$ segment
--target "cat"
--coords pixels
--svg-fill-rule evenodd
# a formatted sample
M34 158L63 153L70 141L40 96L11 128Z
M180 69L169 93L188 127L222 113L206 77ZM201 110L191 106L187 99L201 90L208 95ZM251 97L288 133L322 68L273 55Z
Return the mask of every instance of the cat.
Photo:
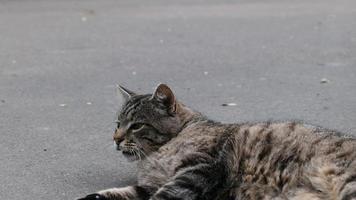
M269 122L225 124L210 120L200 113L193 110L177 100L171 89L166 84L160 84L152 94L142 95L137 94L121 86L119 88L125 100L117 120L118 124L113 138L118 148L129 161L138 161L138 179L136 185L119 188L106 189L87 196L79 200L211 200L308 200L347 200L356 199L356 139L350 136L346 136L338 132L294 121L284 122Z

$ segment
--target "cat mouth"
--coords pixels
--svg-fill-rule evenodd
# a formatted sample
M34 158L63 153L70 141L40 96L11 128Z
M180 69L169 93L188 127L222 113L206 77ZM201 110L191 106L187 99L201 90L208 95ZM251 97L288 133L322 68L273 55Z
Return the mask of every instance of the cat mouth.
M122 154L126 156L135 156L135 153L132 151L122 151Z

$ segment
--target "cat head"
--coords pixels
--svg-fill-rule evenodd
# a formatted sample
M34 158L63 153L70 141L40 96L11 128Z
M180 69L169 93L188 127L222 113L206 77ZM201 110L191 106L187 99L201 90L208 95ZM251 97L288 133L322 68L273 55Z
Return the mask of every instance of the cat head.
M117 86L124 100L123 105L117 117L117 127L113 137L118 149L122 151L123 155L131 161L142 159L153 152L157 151L160 147L176 136L194 115L194 113L176 100L175 96L170 88L164 84L158 85L153 94L147 94L141 95L131 91L121 86Z

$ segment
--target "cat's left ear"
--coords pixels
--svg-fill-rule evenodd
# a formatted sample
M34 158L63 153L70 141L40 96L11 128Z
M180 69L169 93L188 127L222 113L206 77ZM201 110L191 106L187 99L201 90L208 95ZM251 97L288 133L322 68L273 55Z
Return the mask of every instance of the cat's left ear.
M163 102L163 104L169 108L172 113L176 112L176 100L174 95L171 89L165 84L159 84L155 90L152 96L152 98L153 98L162 102Z
M123 97L125 101L128 101L131 97L136 95L135 93L120 85L117 85L118 94L119 93L120 93L122 97Z

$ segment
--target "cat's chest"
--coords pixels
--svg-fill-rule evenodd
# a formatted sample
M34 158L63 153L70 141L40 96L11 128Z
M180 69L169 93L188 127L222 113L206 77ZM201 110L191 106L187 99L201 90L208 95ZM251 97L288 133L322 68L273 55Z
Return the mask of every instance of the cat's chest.
M146 171L148 173L152 173L152 171L158 171L162 172L173 175L175 173L175 169L180 165L181 165L183 159L190 154L199 151L198 147L196 143L197 141L182 140L182 141L170 143L161 147L159 151L149 156L142 164L143 165L141 169L142 171Z
M170 178L174 176L176 172L176 168L181 165L184 157L190 152L194 152L196 149L192 145L181 143L181 147L177 146L173 146L169 145L163 150L158 153L152 154L139 164L138 177L138 181L140 185L148 185L153 186L158 188L167 182Z
M198 134L194 135L186 134L181 137L171 141L165 145L160 148L158 152L152 154L141 163L139 167L138 181L142 184L156 185L159 186L164 183L168 180L175 175L177 168L181 165L183 160L190 156L191 154L202 153L206 152L216 144L216 134L210 135L200 135Z

